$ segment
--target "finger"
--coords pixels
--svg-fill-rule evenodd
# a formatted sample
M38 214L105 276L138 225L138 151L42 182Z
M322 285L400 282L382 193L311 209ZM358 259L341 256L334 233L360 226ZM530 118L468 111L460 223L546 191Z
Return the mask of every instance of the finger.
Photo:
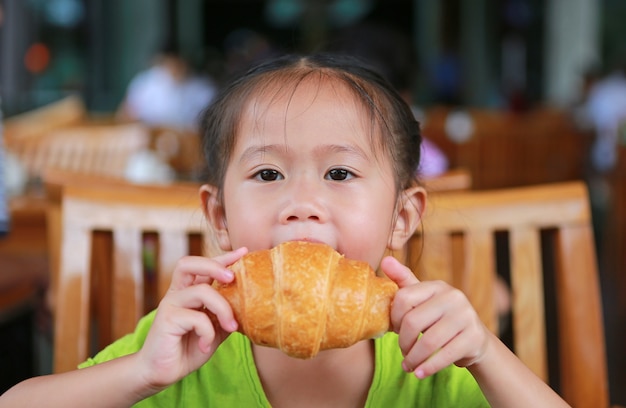
M397 308L406 311L402 316L398 332L399 336L400 347L406 352L412 347L413 341L419 334L429 331L433 331L432 327L445 318L446 322L439 325L444 328L448 324L455 328L461 327L471 321L471 314L468 315L463 294L441 281L428 281L412 288L403 289L403 292L411 292L405 296L402 292L395 303ZM402 314L392 309L392 313Z
M398 343L402 353L405 357L409 356L420 336L437 322L441 318L441 314L427 313L423 313L419 308L415 308L407 312L402 321L398 332ZM422 360L418 360L419 356L414 353L413 363L412 366L414 367ZM430 353L428 353L423 359L427 358Z
M239 248L225 253L215 257L213 259L221 263L225 267L229 266L234 263L238 260L249 251L246 247L241 247Z
M173 334L181 336L193 331L198 336L207 339L212 339L216 333L215 328L206 314L198 310L182 309L176 313L175 317L176 329Z
M181 309L170 315L169 321L170 323L168 333L174 336L181 338L189 333L195 334L198 338L197 344L201 352L208 353L212 351L212 345L214 344L218 334L213 324L206 314L199 310Z
M396 332L405 324L404 320L407 313L428 301L447 289L447 284L441 281L427 281L415 285L402 288L395 295L392 306L390 315L392 326ZM425 310L429 310L427 307Z
M204 310L204 313L209 312L216 317L219 324L225 331L230 332L237 330L238 324L234 316L233 310L227 300L222 296L211 286L207 284L189 286L182 290L170 292L163 300L162 303L170 307L198 310Z
M180 259L177 263L173 273L170 288L176 290L200 283L211 283L214 279L226 283L231 282L235 275L227 267L247 253L247 248L240 248L238 249L218 256L213 258L208 258L200 256L187 256Z
M420 335L405 355L404 366L410 369L417 367L426 361L434 355L439 353L446 348L450 341L463 332L463 324L455 322L453 318L443 317L434 323ZM453 363L457 360L452 360L447 363L448 365ZM409 339L415 337L409 336Z
M380 266L384 273L401 288L409 286L416 284L420 282L412 271L407 267L400 262L395 258L391 256L386 256L381 262Z
M425 354L438 352L436 351L440 349L444 351L444 356L446 350L450 351L452 359L448 361L448 364L454 363L460 366L465 366L473 364L484 353L487 341L491 334L478 317L473 309L468 307L461 309L453 307L444 314L439 322L426 330L424 334L418 341L425 350ZM457 350L454 349L451 344L461 347ZM459 344L459 339L464 340ZM415 366L420 365L417 362Z
M233 251L227 252L211 259L220 264L221 268L220 269L221 276L216 278L215 279L223 283L230 283L234 277L234 273L228 268L248 252L247 248L242 247ZM205 275L199 274L195 276L194 284L205 283L211 284L215 278L208 277Z
M422 379L434 374L454 363L463 357L466 346L462 335L458 335L451 339L445 346L434 353L425 361L417 366L413 371L418 378Z

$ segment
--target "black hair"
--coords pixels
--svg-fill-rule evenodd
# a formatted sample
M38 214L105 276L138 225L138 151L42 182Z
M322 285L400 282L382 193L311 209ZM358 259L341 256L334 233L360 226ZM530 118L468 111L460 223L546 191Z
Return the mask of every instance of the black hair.
M328 53L321 53L308 56L289 54L267 60L254 67L224 88L202 115L201 126L202 143L205 157L205 181L222 191L226 169L236 142L238 127L245 104L259 93L280 89L290 85L294 89L304 80L317 76L322 80L327 80L341 83L351 91L370 115L370 121L374 127L378 139L374 140L383 153L389 154L395 171L395 181L398 192L417 183L415 172L418 167L420 158L421 137L419 126L410 108L393 86L381 75L356 58L350 56Z

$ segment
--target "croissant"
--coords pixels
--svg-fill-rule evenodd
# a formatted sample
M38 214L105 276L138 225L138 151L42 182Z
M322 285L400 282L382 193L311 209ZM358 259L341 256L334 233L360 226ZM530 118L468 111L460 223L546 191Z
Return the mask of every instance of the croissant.
M231 305L242 332L255 344L277 348L290 356L303 359L312 358L321 350L351 346L361 340L380 336L389 330L390 306L398 287L392 280L376 276L372 268L365 262L347 259L326 244L295 241L280 244L270 250L253 251L247 254L229 267L235 274L235 279L228 284L214 283L217 289Z

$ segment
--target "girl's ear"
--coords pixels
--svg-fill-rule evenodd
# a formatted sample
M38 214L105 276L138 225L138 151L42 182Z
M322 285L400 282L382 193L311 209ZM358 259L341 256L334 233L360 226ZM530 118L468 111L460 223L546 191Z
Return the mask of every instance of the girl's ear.
M200 196L202 204L202 208L205 216L215 236L215 238L221 250L226 251L232 250L232 248L228 232L224 207L219 197L219 192L218 188L212 185L206 184L200 187Z
M423 187L415 186L407 189L402 192L398 203L397 214L392 232L388 244L388 248L393 251L398 251L402 250L404 246L420 224L421 218L424 213L426 204L426 192Z

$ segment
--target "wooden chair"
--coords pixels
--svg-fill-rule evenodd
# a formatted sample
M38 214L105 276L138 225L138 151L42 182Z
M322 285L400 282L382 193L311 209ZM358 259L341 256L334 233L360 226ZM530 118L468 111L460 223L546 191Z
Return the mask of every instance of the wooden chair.
M494 285L498 271L510 282L512 297L512 349L538 376L547 382L575 407L609 407L606 357L596 257L586 188L581 182L572 182L492 191L465 191L430 195L422 230L409 241L406 261L422 280L442 279L463 290L488 328L496 332L499 326L494 303Z
M9 150L17 147L22 142L32 137L36 137L47 133L53 130L78 124L86 118L87 114L86 108L81 98L76 95L70 95L50 104L8 118L3 122L5 141Z
M61 372L73 369L93 352L117 338L132 331L138 319L154 306L166 291L175 263L181 257L188 254L214 253L216 247L208 234L209 229L203 219L196 185L141 186L112 182L87 185L77 181L60 186L56 190L60 195L60 264L55 292L54 372ZM156 264L153 271L146 272L145 258L147 244L154 245ZM97 318L96 330L98 345L91 345L92 325L90 321Z
M204 166L204 162L202 154L201 138L197 131L179 129L164 127L150 127L151 141L150 148L155 152L174 169L179 179L186 180L197 179Z
M148 130L145 126L137 123L127 124L85 125L68 127L57 129L45 134L30 138L21 144L19 150L13 151L24 165L31 179L39 179L48 168L57 168L90 174L95 174L111 176L122 178L131 155L148 148L150 140Z
M81 98L77 95L71 95L52 103L8 118L3 123L6 152L17 159L27 174L26 193L36 195L40 193L41 181L44 172L50 168L62 168L78 172L98 174L122 178L129 160L135 153L150 148L150 135L147 127L137 122L122 122L109 115L95 114L88 112Z
M426 189L430 193L435 193L455 191L468 190L472 188L472 176L470 171L465 168L454 168L436 176L430 177L423 180L423 183Z

